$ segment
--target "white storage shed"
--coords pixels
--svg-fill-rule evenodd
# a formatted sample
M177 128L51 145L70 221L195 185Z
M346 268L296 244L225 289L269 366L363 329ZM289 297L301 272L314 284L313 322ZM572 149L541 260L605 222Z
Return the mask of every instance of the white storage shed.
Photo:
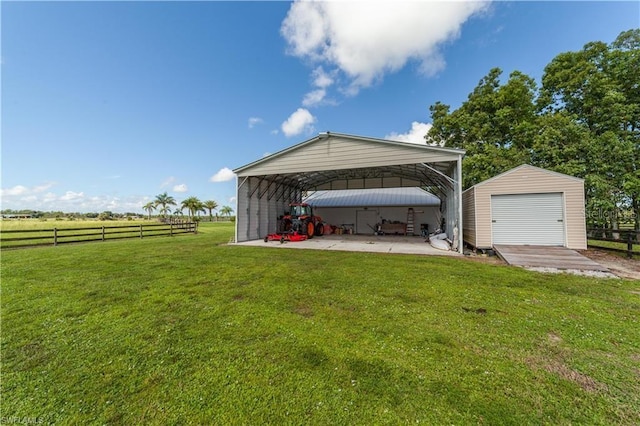
M584 207L584 183L581 179L525 164L482 182L463 192L463 240L478 249L489 249L496 245L526 245L561 246L573 249L586 249L587 245Z

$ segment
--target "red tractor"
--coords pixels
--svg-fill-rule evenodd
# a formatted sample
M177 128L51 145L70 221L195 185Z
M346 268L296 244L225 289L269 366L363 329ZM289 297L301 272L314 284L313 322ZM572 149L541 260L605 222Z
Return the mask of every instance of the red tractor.
M282 217L282 226L284 232L291 232L305 235L309 239L313 238L313 236L322 236L324 233L324 225L320 216L313 216L312 206L305 203L292 203L289 205L290 211Z

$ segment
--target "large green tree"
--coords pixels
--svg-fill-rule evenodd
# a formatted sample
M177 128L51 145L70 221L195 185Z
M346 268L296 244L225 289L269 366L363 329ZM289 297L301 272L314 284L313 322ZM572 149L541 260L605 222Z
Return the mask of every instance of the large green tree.
M463 165L464 187L469 187L518 165L530 161L530 152L536 128L536 107L535 103L536 85L533 79L518 71L511 73L507 82L501 86L500 79L502 72L499 68L493 68L479 83L459 109L450 112L450 106L439 102L430 107L433 126L426 137L429 142L451 147L465 149L467 153Z
M583 164L582 173L577 175L584 178L587 191L587 217L593 224L608 224L615 227L619 218L629 211L635 219L635 228L640 230L640 29L622 32L613 43L593 42L586 44L581 51L560 53L545 67L538 104L542 115L572 117L571 127L582 127L581 133L589 132L581 141L574 141L573 149L560 152L553 169L562 168L564 163L577 161ZM537 147L540 152L548 152L550 145L542 144Z
M545 67L539 91L531 78L517 71L513 72L505 83L500 82L501 70L495 67L483 78L461 106L452 112L450 106L438 102L430 107L433 126L426 137L429 142L465 149L467 153L463 164L464 186L468 187L522 163L529 163L585 179L587 221L591 224L616 226L621 215L635 218L635 228L640 230L640 29L622 32L613 43L594 42L586 44L581 51L560 53Z

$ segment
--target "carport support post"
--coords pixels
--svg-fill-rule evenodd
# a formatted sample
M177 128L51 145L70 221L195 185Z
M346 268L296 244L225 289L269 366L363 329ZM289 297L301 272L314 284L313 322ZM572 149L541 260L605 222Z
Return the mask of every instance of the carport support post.
M455 180L457 184L457 208L458 212L457 214L458 218L457 222L458 232L458 249L459 253L464 254L463 240L463 234L462 195L462 155L459 155L457 162L457 175Z

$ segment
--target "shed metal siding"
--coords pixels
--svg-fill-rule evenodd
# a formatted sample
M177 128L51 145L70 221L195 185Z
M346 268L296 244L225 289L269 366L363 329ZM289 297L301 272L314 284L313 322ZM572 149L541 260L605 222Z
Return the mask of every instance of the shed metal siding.
M466 243L476 246L476 219L475 196L475 187L472 187L463 192L463 215L464 221L463 238Z
M574 249L586 249L586 230L584 212L584 182L580 179L528 165L524 165L515 168L496 177L483 182L474 187L475 197L475 218L476 222L475 237L475 246L479 248L489 248L493 247L491 220L491 195L522 194L562 192L565 204L566 232L566 247Z

